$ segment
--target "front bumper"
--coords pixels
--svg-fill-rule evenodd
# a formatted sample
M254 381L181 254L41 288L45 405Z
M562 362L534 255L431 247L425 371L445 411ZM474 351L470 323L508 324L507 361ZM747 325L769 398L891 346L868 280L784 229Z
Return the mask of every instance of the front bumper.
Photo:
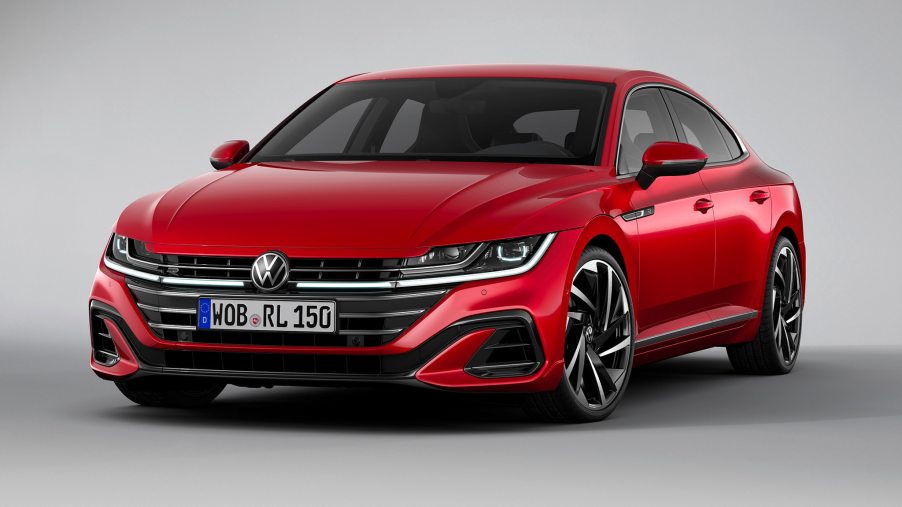
M199 343L161 338L159 329L152 329L128 285L135 282L101 264L95 277L90 298L92 327L101 322L119 357L114 361L107 361L103 354L92 353L91 367L100 377L110 380L122 380L155 375L209 377L240 385L295 385L367 382L404 383L459 390L490 391L548 391L557 387L563 368L563 332L566 315L567 275L579 235L578 229L560 233L539 263L528 272L511 277L465 283L448 288L439 301L390 342L373 346L283 345ZM507 325L527 328L538 349L537 366L517 375L481 376L468 366L495 330ZM339 294L297 293L291 296L348 297L346 292ZM358 292L351 295L358 299L377 292Z

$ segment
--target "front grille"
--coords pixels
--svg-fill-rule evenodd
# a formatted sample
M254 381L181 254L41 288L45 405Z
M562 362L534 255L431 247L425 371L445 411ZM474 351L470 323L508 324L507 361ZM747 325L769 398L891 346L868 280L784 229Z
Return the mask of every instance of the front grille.
M128 286L143 316L160 339L177 342L241 345L357 347L373 347L391 342L412 325L447 293L448 288L425 290L390 290L350 293L346 292L285 293L274 296L260 294L250 290L192 289L175 288L129 279ZM198 297L233 297L323 300L336 300L338 315L338 331L332 334L202 330L196 330Z
M332 259L289 259L290 273L289 282L328 281L392 281L400 278L403 259ZM255 257L225 257L173 255L167 254L154 259L135 257L136 262L143 268L160 275L189 278L220 279L250 281L250 273Z

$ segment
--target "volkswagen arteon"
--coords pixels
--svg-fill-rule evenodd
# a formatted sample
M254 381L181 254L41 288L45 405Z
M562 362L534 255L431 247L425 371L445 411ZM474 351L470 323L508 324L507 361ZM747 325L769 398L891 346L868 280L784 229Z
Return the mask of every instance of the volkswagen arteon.
M191 408L209 403L228 385L259 387L285 385L407 384L446 390L519 393L527 413L546 420L569 422L603 420L624 396L634 366L721 345L737 371L753 374L782 374L791 371L799 355L805 280L805 250L800 203L791 177L764 164L721 113L686 85L659 73L578 66L495 65L418 68L355 75L336 82L302 105L253 148L245 141L228 141L211 154L214 170L129 204L116 222L98 268L89 301L92 369L137 404Z

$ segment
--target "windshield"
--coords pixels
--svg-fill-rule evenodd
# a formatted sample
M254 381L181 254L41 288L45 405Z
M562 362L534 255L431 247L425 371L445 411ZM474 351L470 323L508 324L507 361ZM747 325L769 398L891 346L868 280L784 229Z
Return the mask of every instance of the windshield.
M313 160L394 160L417 159L475 161L511 161L586 164L595 164L601 120L608 89L606 84L575 81L489 78L439 78L435 79L403 79L353 82L334 85L297 113L254 154L252 161Z

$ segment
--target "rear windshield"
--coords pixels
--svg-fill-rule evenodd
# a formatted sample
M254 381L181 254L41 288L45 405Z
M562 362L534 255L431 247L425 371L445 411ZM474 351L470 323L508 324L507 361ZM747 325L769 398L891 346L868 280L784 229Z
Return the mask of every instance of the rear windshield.
M293 117L254 154L253 161L312 160L389 160L422 159L472 161L504 161L591 164L595 162L603 113L610 85L587 82L532 79L441 78L437 79L402 79L343 83L331 87Z

